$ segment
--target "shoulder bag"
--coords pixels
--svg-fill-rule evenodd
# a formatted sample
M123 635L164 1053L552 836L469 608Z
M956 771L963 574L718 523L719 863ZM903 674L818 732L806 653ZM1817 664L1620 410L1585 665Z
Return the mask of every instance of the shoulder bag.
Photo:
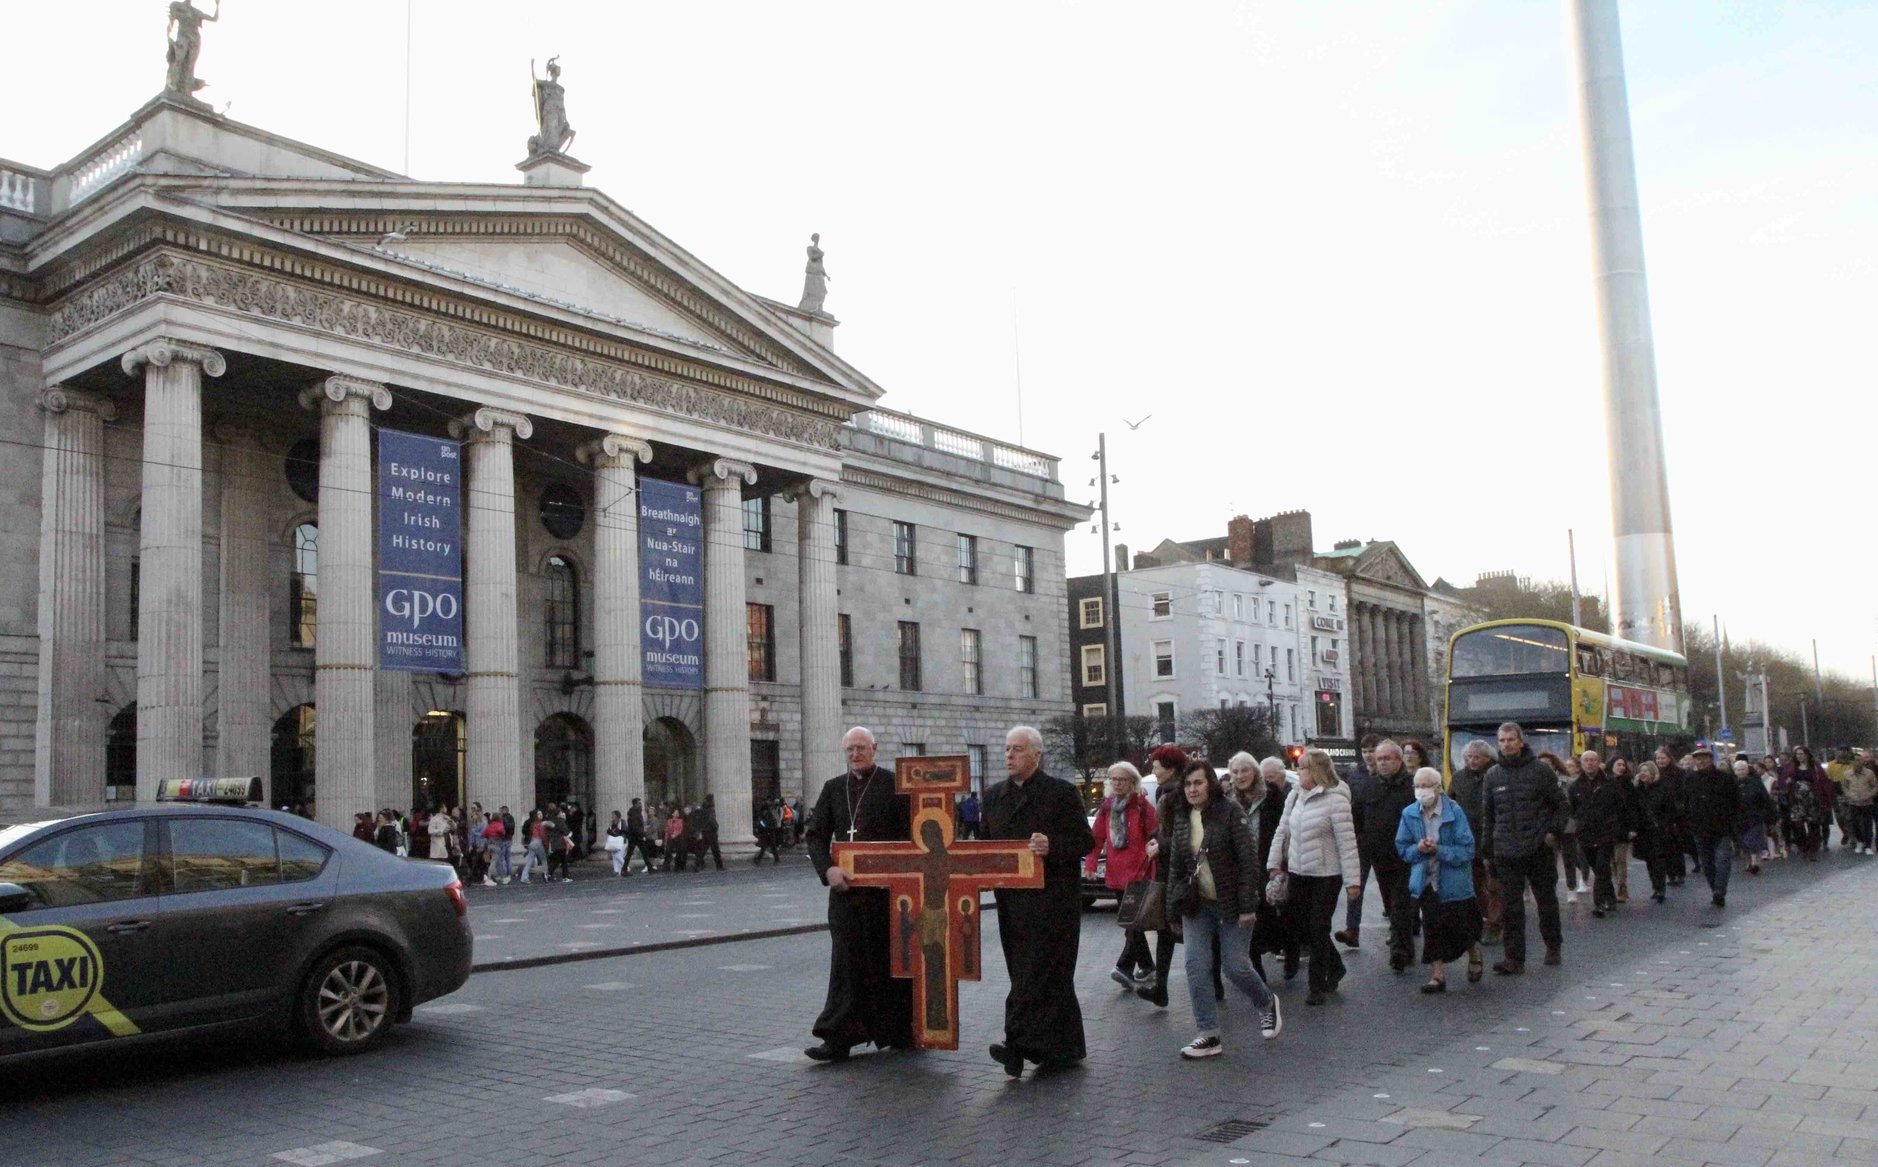
M1157 875L1157 864L1151 861L1146 878L1131 881L1123 891L1117 913L1117 922L1120 927L1130 930L1160 932L1166 928L1166 885Z

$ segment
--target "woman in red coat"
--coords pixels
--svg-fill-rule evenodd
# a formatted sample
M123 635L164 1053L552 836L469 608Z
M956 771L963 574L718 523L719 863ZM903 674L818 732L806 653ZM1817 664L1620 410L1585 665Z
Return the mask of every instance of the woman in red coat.
M1106 856L1105 884L1120 893L1133 881L1150 878L1153 866L1147 850L1148 842L1156 836L1158 823L1154 806L1140 793L1141 776L1133 765L1123 760L1111 766L1108 772L1109 795L1101 804L1092 827L1096 844L1085 859L1085 873L1094 875L1099 858ZM1128 990L1153 983L1154 961L1142 931L1128 930L1125 945L1111 978Z

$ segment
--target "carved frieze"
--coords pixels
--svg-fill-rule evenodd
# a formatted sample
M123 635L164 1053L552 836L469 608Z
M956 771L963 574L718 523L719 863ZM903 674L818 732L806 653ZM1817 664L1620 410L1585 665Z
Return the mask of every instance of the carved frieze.
M630 403L658 411L824 449L838 448L838 424L732 395L655 376L613 362L575 354L296 284L281 278L168 255L156 255L66 300L51 314L51 340L61 341L155 296L170 296L537 382Z

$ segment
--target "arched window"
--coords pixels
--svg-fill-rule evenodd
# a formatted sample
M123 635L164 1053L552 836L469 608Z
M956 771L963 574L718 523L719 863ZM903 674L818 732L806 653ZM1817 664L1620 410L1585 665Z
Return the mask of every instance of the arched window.
M134 801L136 780L137 712L135 703L126 704L112 719L107 730L105 769L105 798L110 801Z
M547 667L573 669L580 665L580 648L578 634L579 611L577 575L572 564L566 558L556 555L548 558L545 570L545 589L544 612Z
M572 798L590 811L598 811L594 803L593 734L587 722L575 715L562 713L552 715L539 724L535 733L535 789L537 806L552 802L564 805Z
M317 620L318 531L316 523L301 523L294 530L293 568L290 579L290 597L288 609L290 644L295 647L314 647L316 638Z

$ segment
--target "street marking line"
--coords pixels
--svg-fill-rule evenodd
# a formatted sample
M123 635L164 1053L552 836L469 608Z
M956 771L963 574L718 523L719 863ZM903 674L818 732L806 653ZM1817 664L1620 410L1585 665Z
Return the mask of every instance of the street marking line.
M544 1097L543 1101L570 1106L575 1108L588 1109L612 1104L633 1098L633 1094L617 1090L598 1088L588 1088L584 1090Z
M484 1011L484 1006L466 1003L422 1004L416 1008L429 1016L459 1015Z
M516 917L509 918L490 919L489 923L501 925L527 923L527 919Z
M576 926L584 930L613 929L623 926L619 923L615 922L605 922L601 923L584 924Z
M585 990L604 992L616 992L629 990L635 988L633 984L625 982L614 981L599 983L583 986Z
M274 1153L271 1158L294 1164L298 1167L327 1167L332 1164L383 1154L384 1150L340 1140L336 1140L312 1146Z
M733 965L718 966L719 971L743 972L766 971L770 970L773 966L762 964L731 964Z

